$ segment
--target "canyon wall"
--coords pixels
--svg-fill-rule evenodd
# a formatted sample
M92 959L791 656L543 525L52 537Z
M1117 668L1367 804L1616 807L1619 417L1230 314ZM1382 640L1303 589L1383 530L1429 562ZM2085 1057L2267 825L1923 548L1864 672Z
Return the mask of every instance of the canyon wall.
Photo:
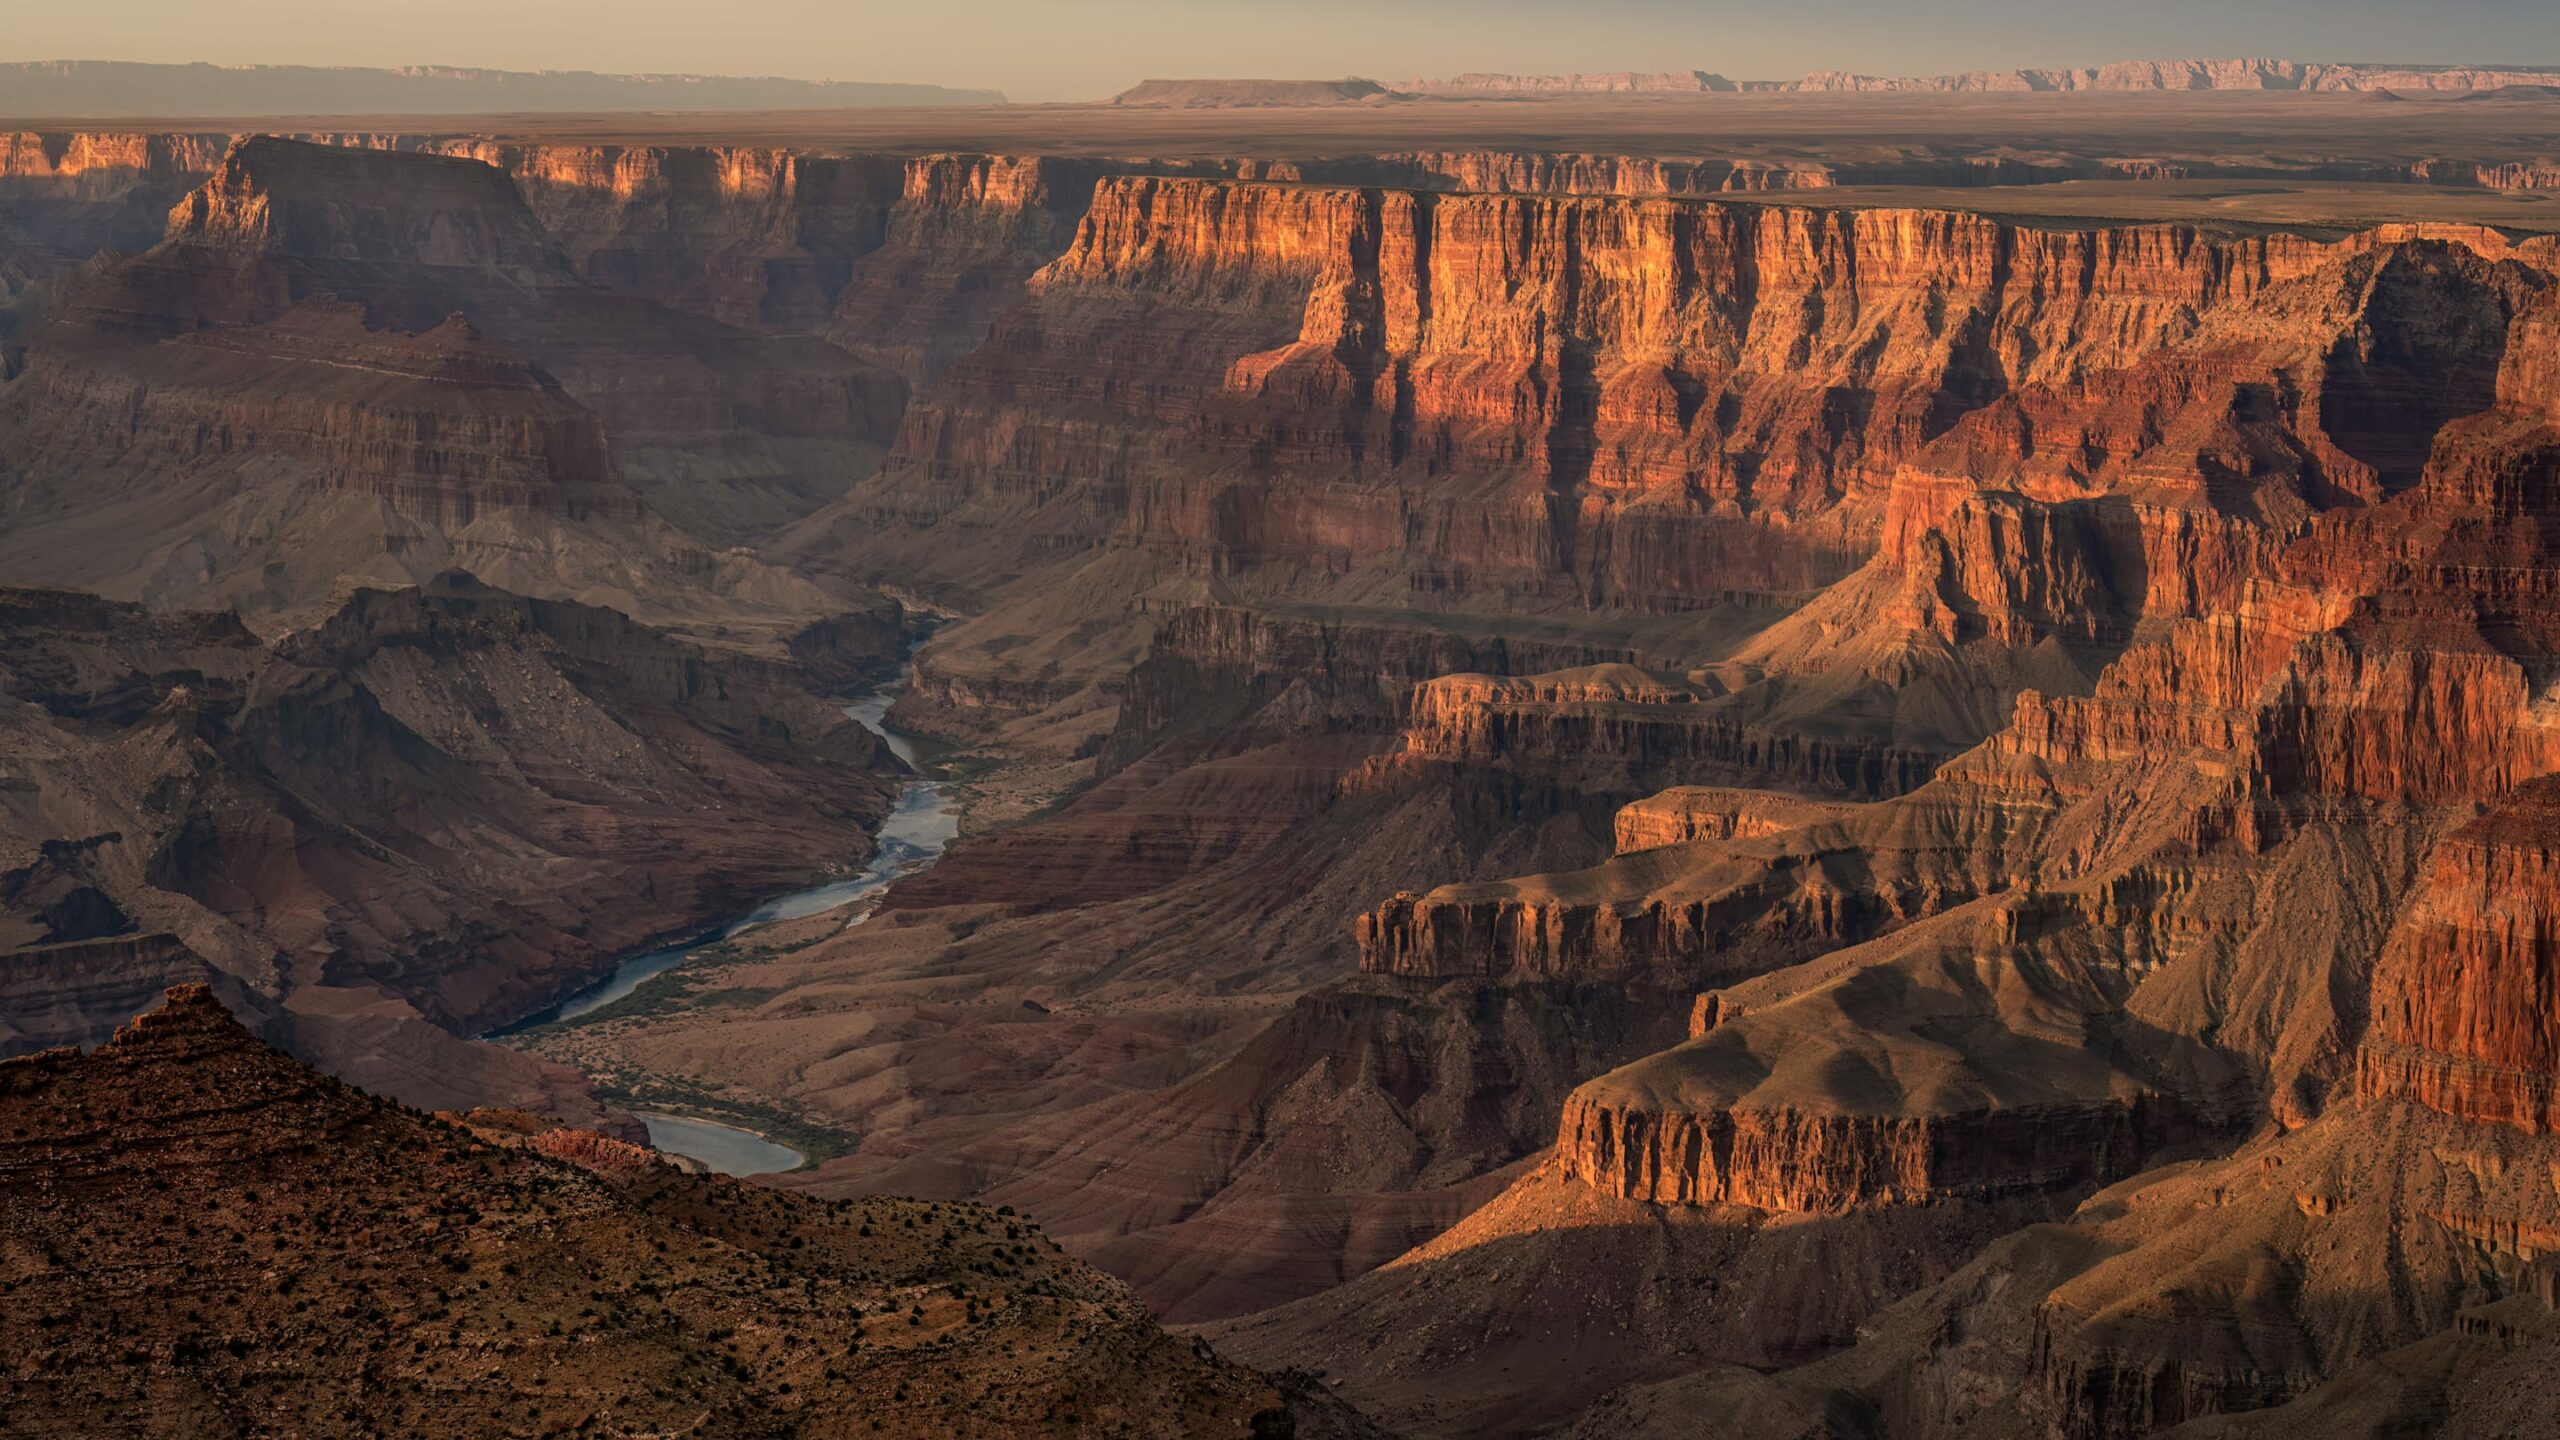
M212 176L171 211L164 240L136 257L109 257L63 278L26 337L0 401L13 416L0 441L27 463L16 486L21 521L5 543L17 575L179 604L233 603L303 617L338 598L342 576L400 584L460 564L517 587L634 607L651 618L769 633L875 603L848 591L834 595L719 543L775 511L788 516L872 465L905 399L900 381L815 338L767 337L584 281L570 269L505 173L472 160L253 138L230 147Z
M2041 232L1953 214L1756 209L1663 201L1415 193L1123 176L1104 180L1070 250L1034 278L1030 298L908 418L898 455L942 492L1076 506L1088 544L1116 536L1213 575L1274 565L1323 579L1383 565L1375 582L1433 604L1462 604L1470 594L1675 611L1733 591L1805 590L1845 575L1875 544L1885 482L1963 414L2016 387L2061 382L2191 338L2203 315L2319 265L2328 250L2298 239L2217 237L2169 228Z

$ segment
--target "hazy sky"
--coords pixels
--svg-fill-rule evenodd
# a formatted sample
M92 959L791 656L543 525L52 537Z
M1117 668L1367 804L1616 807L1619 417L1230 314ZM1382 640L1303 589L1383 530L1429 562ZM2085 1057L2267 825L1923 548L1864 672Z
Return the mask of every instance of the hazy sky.
M2560 0L1568 0L1185 0L346 0L30 0L8 22L0 57L382 65L416 63L921 81L1002 88L1015 100L1096 99L1149 76L1413 77L1471 70L1709 69L1740 78L1784 77L1819 68L1898 73L2208 55L2560 64Z

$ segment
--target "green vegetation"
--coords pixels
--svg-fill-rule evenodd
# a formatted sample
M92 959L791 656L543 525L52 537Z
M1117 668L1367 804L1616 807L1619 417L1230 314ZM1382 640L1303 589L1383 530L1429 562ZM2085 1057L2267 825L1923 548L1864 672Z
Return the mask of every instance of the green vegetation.
M851 1152L860 1144L860 1136L803 1111L763 1100L727 1095L677 1077L650 1075L638 1078L596 1076L595 1089L608 1102L623 1108L689 1116L751 1130L800 1152L811 1166Z

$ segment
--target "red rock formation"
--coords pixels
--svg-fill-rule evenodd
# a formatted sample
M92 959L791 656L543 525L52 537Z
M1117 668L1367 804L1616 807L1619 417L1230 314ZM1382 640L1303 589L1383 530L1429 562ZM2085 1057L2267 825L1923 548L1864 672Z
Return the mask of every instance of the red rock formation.
M526 1149L573 1165L624 1185L644 1177L666 1161L650 1149L589 1130L553 1127L544 1129L528 1138Z
M1665 680L1627 666L1604 666L1531 677L1453 676L1418 688L1403 751L1378 766L1381 775L1435 763L1497 768L1522 763L1559 766L1566 776L1599 790L1644 791L1677 780L1751 777L1812 791L1860 797L1902 793L1922 783L1948 756L1881 743L1810 736L1792 728L1764 726L1716 702L1729 693L1721 683Z
M1846 807L1811 802L1773 792L1704 787L1675 787L1620 808L1615 821L1617 851L1624 854L1703 840L1751 839L1772 836L1846 814Z
M2357 1089L2369 1098L2406 1097L2450 1115L2546 1133L2560 1128L2560 1009L2554 1000L2560 934L2555 934L2555 879L2560 879L2560 787L2547 777L2521 788L2511 799L2447 837L2430 859L2430 874L2376 974L2372 1029L2362 1049Z
M214 168L230 138L223 134L58 132L0 131L0 204L9 218L0 231L0 299L36 281L62 273L104 249L141 250L163 233L167 209Z
M1642 201L1379 193L1145 178L1106 179L1072 249L1037 279L1032 296L910 421L899 447L945 491L1048 502L1072 492L1095 519L1117 515L1123 535L1215 572L1282 562L1332 573L1379 561L1401 566L1424 593L1566 594L1643 608L1689 606L1735 589L1784 589L1829 580L1874 541L1877 507L1855 505L1964 412L2008 389L2067 379L2193 337L2199 317L2320 264L2323 247L2293 240L2235 240L2164 228L2073 233L2007 229L1981 218L1896 212L1835 213ZM1306 472L1338 477L1322 488L1283 483ZM1072 394L1051 394L1057 375L1080 375Z

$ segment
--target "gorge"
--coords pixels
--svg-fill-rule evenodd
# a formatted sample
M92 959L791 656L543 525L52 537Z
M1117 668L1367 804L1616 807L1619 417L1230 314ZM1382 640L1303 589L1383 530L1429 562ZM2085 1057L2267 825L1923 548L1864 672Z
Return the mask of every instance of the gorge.
M339 116L275 126L29 127L0 141L0 1314L44 1339L0 1364L0 1433L117 1433L83 1415L272 1417L430 1434L486 1383L521 1432L1823 1437L2526 1434L2553 1410L2560 1202L2554 787L2560 779L2560 215L2559 100L2528 78L2295 66L1776 90L1461 81L1391 99L1175 87L1092 107L730 115ZM250 1322L349 1348L276 1392ZM157 1242L193 1222L222 1297ZM190 1223L154 1176L212 1197Z

